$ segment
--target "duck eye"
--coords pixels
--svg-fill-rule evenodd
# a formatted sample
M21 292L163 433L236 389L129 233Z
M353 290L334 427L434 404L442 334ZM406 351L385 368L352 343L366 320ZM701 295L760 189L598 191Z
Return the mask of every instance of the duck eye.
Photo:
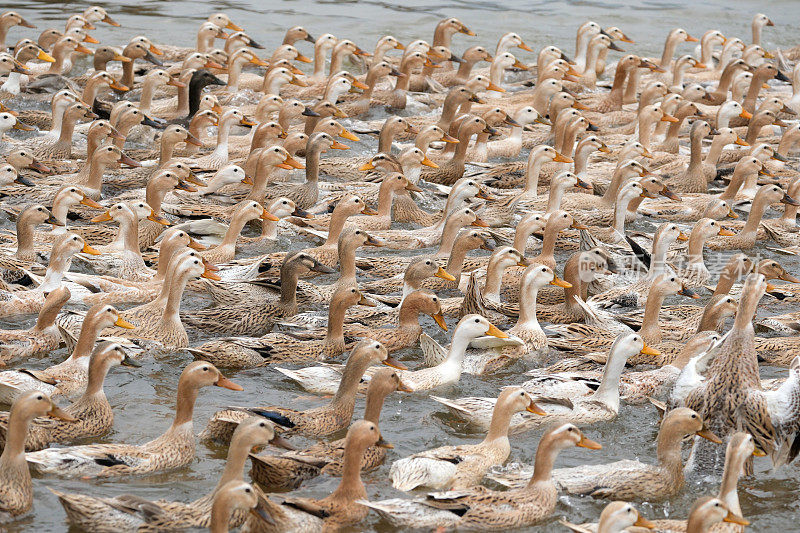
M474 321L475 323L479 323L480 321L480 320L476 318Z
M210 369L207 367L203 367L203 371L206 372Z

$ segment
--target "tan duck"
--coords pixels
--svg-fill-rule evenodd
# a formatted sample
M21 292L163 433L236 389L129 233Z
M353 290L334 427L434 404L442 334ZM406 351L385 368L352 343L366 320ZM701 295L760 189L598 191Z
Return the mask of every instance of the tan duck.
M251 475L261 486L271 490L295 490L303 482L323 474L341 476L346 439L338 439L328 443L319 443L301 451L289 451L278 456L272 455L250 455L252 466ZM396 371L390 368L381 368L371 376L367 389L364 419L378 425L384 400L390 394L397 391L410 392L400 379ZM383 464L388 449L378 446L371 446L365 451L361 466L362 472L369 472Z
M410 527L421 528L454 527L474 529L505 529L531 526L549 517L555 509L558 492L551 475L555 461L560 451L575 446L596 450L601 449L601 445L585 437L577 427L571 424L562 424L546 432L542 437L537 448L534 472L529 481L524 487L507 491L496 491L480 486L464 490L432 493L424 498L415 500L395 499L372 502L363 501L363 504L376 511L393 526L403 528Z
M757 446L771 456L774 464L779 465L793 460L796 456L787 443L793 440L797 429L796 416L782 414L788 401L794 396L798 384L795 371L780 388L774 391L764 391L760 381L752 320L760 300L767 288L767 283L763 274L753 273L746 278L733 327L722 344L716 349L714 359L709 365L706 380L689 393L686 402L687 407L694 408L707 419L710 427L722 436L728 436L738 429L744 428L755 437ZM712 469L718 463L714 461L717 451L696 445L694 451L696 468ZM740 406L735 398L746 396L747 401ZM714 405L714 409L708 409L708 405Z
M565 520L559 520L560 524L577 533L619 533L627 530L631 527L653 529L655 524L643 516L629 503L621 501L616 501L607 505L603 510L599 518L599 523L587 523L579 525L571 523Z
M256 532L271 532L300 530L309 532L336 531L349 525L357 524L367 516L369 510L357 501L366 497L366 491L360 476L360 469L365 451L374 446L390 448L391 444L384 441L377 426L373 423L365 420L359 420L349 427L345 440L341 482L329 496L319 500L295 497L285 499L280 505L263 495L262 503L273 522L269 522L260 518L249 517L241 531Z
M250 414L264 417L290 427L289 434L296 434L312 437L325 437L342 429L350 423L355 406L355 398L358 391L358 386L367 367L377 363L403 368L401 364L391 358L383 345L370 339L365 339L357 344L351 352L342 375L342 379L336 394L328 405L302 411L279 407L246 407L217 411L209 421L206 428L202 434L203 438L227 441L237 425Z
M653 520L653 525L657 530L678 531L689 533L701 533L709 531L741 532L750 522L730 509L723 499L707 496L698 499L692 506L689 512L688 520Z
M259 507L259 496L253 486L242 481L232 481L221 487L214 495L210 516L209 530L213 533L228 533L230 529L230 521L236 512L249 512L265 521L272 521L271 517L264 510Z
M230 224L220 244L201 253L202 257L206 260L213 263L222 263L232 261L235 256L237 242L239 235L246 224L253 220L271 221L276 222L280 219L267 211L262 205L255 201L249 200L244 200L235 206Z
M620 401L620 377L628 359L640 353L652 354L657 352L647 346L638 334L619 334L611 347L600 384L593 394L576 398L569 394L546 388L539 384L528 390L544 408L548 415L557 416L579 425L587 425L615 419L619 411ZM431 396L434 400L446 406L451 413L477 427L486 428L490 422L492 409L495 403L495 398L466 397L452 400ZM517 433L540 427L548 422L547 417L532 417L522 413L511 421L511 433ZM562 395L571 401L564 403Z
M0 491L0 510L5 521L11 520L30 511L33 504L33 488L31 478L24 454L25 442L29 424L35 419L46 415L68 421L74 419L60 409L44 392L30 391L19 397L12 406L8 422L8 433L10 438L5 444L3 452L0 456L0 476L3 482Z
M706 284L711 276L705 264L703 256L703 248L707 239L716 236L735 236L733 232L710 218L702 218L694 225L689 237L685 258L678 267L677 273L685 285L691 289L695 289Z
M64 410L72 419L71 421L61 420L36 419L29 425L25 443L25 451L31 451L44 449L55 443L66 444L85 437L102 436L111 429L113 422L113 412L103 390L103 383L109 368L120 364L137 367L141 365L126 356L122 347L116 344L106 342L98 345L90 357L89 368L89 376L86 389L81 397ZM9 421L7 417L0 417L0 440L5 444L9 439Z
M596 465L588 465L555 470L553 476L556 486L562 491L572 494L583 494L598 498L625 500L636 500L661 501L679 492L684 485L683 462L681 454L681 443L686 437L697 435L717 444L721 443L720 439L709 430L701 417L691 409L679 408L668 412L661 423L657 441L658 465L652 465L630 460L625 460L613 463ZM524 486L530 474L530 467L524 467L516 471L495 475L491 478L508 487L517 488Z
M470 138L474 135L483 132L491 134L495 132L494 128L489 127L481 117L473 116L462 121L458 131L457 138L459 142L456 150L450 160L440 163L438 168L431 172L423 173L423 179L430 182L451 185L463 176L465 168L465 161Z
M210 361L229 368L248 368L262 366L276 362L295 362L300 363L317 360L322 357L333 357L344 353L347 348L343 325L345 313L349 307L356 305L374 306L375 304L354 287L343 287L336 290L331 297L328 314L327 327L324 339L301 339L299 334L269 333L260 337L232 337L209 341L195 348L189 348L188 351L197 358ZM283 374L292 374L286 369L277 369Z
M513 414L522 410L541 415L545 414L525 391L518 387L508 387L501 392L495 405L488 433L482 442L474 445L446 446L418 453L394 462L390 472L393 486L400 490L409 491L419 487L453 490L466 489L477 485L492 466L502 464L507 460L511 450L508 435L509 425Z
M74 399L81 395L85 389L88 378L89 359L99 332L109 326L116 325L123 328L132 326L122 319L116 309L109 305L94 305L87 311L80 332L70 356L63 362L40 371L25 369L7 371L0 373L0 400L10 404L22 393L29 390L36 390L52 395L63 394L69 398Z
M65 510L71 524L89 529L107 527L124 530L133 526L143 530L156 529L175 529L189 527L206 527L209 523L214 495L229 483L241 482L243 470L249 453L255 447L265 446L269 444L280 447L289 447L288 443L276 433L272 424L260 417L252 417L240 424L234 435L229 446L225 467L219 480L213 491L191 502L165 501L148 501L133 495L124 494L113 498L96 497L83 494L54 491ZM233 526L243 524L247 513L235 513L230 522ZM162 512L148 512L157 509Z
M114 444L99 444L47 449L26 454L26 459L35 472L59 475L68 477L83 476L106 478L167 471L187 465L195 458L195 439L192 429L192 423L195 401L200 389L212 385L240 392L242 388L225 377L209 362L193 362L186 366L179 379L177 390L177 404L175 417L169 429L159 437L142 445ZM113 464L109 464L108 457L114 457Z
M137 343L142 343L156 350L184 348L188 346L188 337L180 316L179 311L182 296L189 280L199 276L206 277L217 277L199 257L193 253L178 264L174 264L175 272L174 277L168 287L168 293L162 309L156 308L147 308L149 312L140 313L130 309L122 314L135 326L135 330L131 330L119 336L137 339Z
M0 361L4 364L16 359L40 355L58 348L63 340L55 323L56 318L62 307L70 298L70 293L68 287L61 287L47 294L44 304L38 315L35 325L31 329L17 330L0 330Z
M88 106L82 103L74 103L65 109L59 138L53 142L36 146L27 146L34 151L36 158L46 160L68 159L72 158L73 135L75 126L78 120L85 119L92 119L97 117Z

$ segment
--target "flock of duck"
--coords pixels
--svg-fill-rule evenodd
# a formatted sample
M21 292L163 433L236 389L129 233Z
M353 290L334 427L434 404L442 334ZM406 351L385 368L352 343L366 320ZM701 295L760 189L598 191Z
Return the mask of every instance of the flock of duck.
M669 31L661 58L644 58L621 49L632 41L618 28L587 22L579 27L574 56L548 45L536 53L515 32L455 54L454 40L476 43L475 33L455 17L438 22L431 43L382 37L370 54L352 41L293 27L271 53L222 12L201 23L195 49L157 44L140 35L118 47L99 43L90 33L99 23L120 26L99 6L67 18L65 30L47 29L0 52L1 207L17 228L0 236L0 317L33 327L0 331L0 400L12 407L0 417L0 507L4 519L15 520L34 507L31 471L44 478L117 479L181 469L195 460L194 406L206 386L243 390L222 372L259 368L266 389L279 379L330 399L309 410L263 405L228 407L213 414L199 438L228 445L227 462L213 491L190 502L103 495L101 484L73 494L54 490L71 524L92 531L156 531L208 527L213 531L332 531L357 526L373 511L396 528L495 530L530 526L552 518L560 493L610 500L595 524L562 524L575 531L741 531L747 524L737 496L738 478L753 473L753 457L769 456L775 467L792 462L800 450L800 342L797 311L774 315L768 308L800 300L796 278L771 256L800 254L800 175L788 160L800 140L800 48L771 52L759 45L767 16L754 16L751 43L710 29L699 40L680 28ZM113 407L104 393L104 379L114 367L177 353L188 359L175 386L175 419L163 434L145 443L91 443L114 427ZM395 457L379 429L382 404L392 393L420 395L486 438ZM555 469L562 449L598 450L591 426L618 418L622 401L660 417L655 458ZM667 520L649 520L629 502L665 502L685 490L685 471L722 476L719 490ZM444 397L464 372L507 382L494 397ZM388 461L391 485L405 496L370 502L361 477ZM506 464L512 450L509 434L540 431L534 465ZM341 477L338 487L322 500L298 496L304 482L321 475ZM0 40L32 26L18 12L0 14ZM376 152L349 158L347 144L377 136ZM790 369L784 378L761 381L761 365ZM50 367L43 358L66 343L69 358ZM448 347L433 340L437 328L453 333ZM352 417L360 394L367 394L363 416ZM243 480L248 457L254 485ZM186 308L187 292L202 302Z

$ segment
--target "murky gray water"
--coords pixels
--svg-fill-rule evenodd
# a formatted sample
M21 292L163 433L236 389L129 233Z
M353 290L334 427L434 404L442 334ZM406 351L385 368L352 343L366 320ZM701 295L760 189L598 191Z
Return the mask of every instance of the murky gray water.
M314 36L326 32L353 40L369 51L380 36L391 33L404 42L417 38L431 39L435 23L444 16L457 16L479 35L475 38L455 37L456 52L477 43L494 46L500 34L516 30L534 50L545 44L556 44L570 54L574 52L575 28L587 19L621 27L638 44L622 46L637 53L658 54L668 30L679 25L697 37L711 27L749 42L751 17L756 10L765 11L778 25L764 30L763 41L767 48L795 46L800 25L800 4L795 0L778 0L767 3L738 0L687 1L533 1L529 0L425 2L410 0L397 5L386 2L299 1L245 2L105 2L101 4L123 25L120 29L101 25L91 33L104 43L121 44L134 35L144 34L157 43L194 45L197 25L211 12L225 11L255 39L271 48L278 45L287 27L302 23ZM11 531L59 531L67 528L61 506L47 488L110 496L128 492L150 499L192 500L211 490L222 470L225 450L200 443L192 466L168 474L100 483L77 480L35 479L35 511L9 527ZM106 381L106 391L116 412L115 428L102 442L142 443L159 435L171 422L177 376L189 359L181 354L146 363L141 369L114 368ZM394 395L387 400L381 421L383 435L396 446L385 466L365 477L371 500L396 496L388 481L389 464L396 459L421 450L446 444L474 443L483 438L444 414L424 395ZM756 460L757 476L741 480L740 489L743 511L756 531L796 531L800 507L796 464L770 473L768 460ZM656 413L653 408L624 406L617 421L588 428L586 434L604 444L603 451L569 450L560 455L557 467L638 458L649 463L655 460ZM281 405L302 408L315 406L326 400L312 399L269 367L227 374L246 389L239 393L215 388L202 390L196 406L195 427L198 433L215 410L227 405ZM83 10L84 4L45 1L0 2L1 9L15 8L41 29L51 26L62 28L67 15ZM691 480L682 494L666 503L638 505L648 518L685 517L692 501L701 495L717 492L718 480ZM523 382L521 364L499 375L481 378L464 375L458 385L435 392L442 396L495 395L500 385ZM596 520L605 502L563 496L551 521L529 531L558 531L557 518L564 517L574 522ZM532 462L540 434L536 431L513 439L512 461ZM299 489L303 495L322 497L335 487L337 479L318 478ZM65 358L63 349L40 361L26 362L27 366L41 368ZM373 514L357 530L390 531ZM34 37L38 31L15 28L9 33L9 43L22 36ZM353 145L356 152L375 151L373 139ZM413 367L420 358L416 349L400 354ZM300 43L301 51L310 52L310 44ZM536 55L530 54L522 58L532 62ZM360 399L356 416L364 409ZM293 247L307 244L297 239ZM437 333L440 342L447 336Z

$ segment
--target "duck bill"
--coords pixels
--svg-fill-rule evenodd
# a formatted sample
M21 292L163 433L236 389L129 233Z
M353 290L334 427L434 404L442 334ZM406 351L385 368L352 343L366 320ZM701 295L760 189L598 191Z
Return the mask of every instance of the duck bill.
M561 279L554 275L554 279L549 283L552 285L563 288L571 288L572 286L573 285L565 280Z
M737 145L742 146L750 146L749 143L748 143L739 137L737 136L736 140L733 142Z
M275 222L279 221L279 218L274 215L270 213L269 213L265 208L259 218L262 220L266 220Z
M771 159L783 162L787 162L788 158L776 152L775 151L771 157Z
M570 226L572 229L585 230L589 229L589 227L577 221L573 220L572 224Z
M522 127L522 125L518 123L518 122L508 115L507 114L502 123L513 127Z
M718 233L719 236L732 236L736 235L736 233L729 229L724 227L721 227Z
M33 131L35 128L18 120L17 119L13 127L13 129L14 129L22 131Z
M599 443L590 439L586 438L585 435L581 435L581 439L576 445L579 447L585 448L593 450L597 450L602 449L602 445Z
M780 201L780 203L791 206L800 206L800 202L799 202L792 197L785 193Z
M558 152L556 152L556 156L553 160L554 162L567 163L573 163L573 159L562 154Z
M101 21L115 27L120 27L120 24L113 19L109 16L105 15L103 19L101 19Z
M484 241L482 245L481 243L480 249L488 251L494 251L495 247L493 243L489 241Z
M505 89L491 82L490 82L487 88L487 90L489 90L501 93L505 93L506 91Z
M215 386L235 391L244 391L243 387L225 377L225 376L220 375L218 379L214 384Z
M256 123L250 119L246 117L240 118L239 125L250 127L257 125L256 124Z
M290 81L290 84L302 87L308 87L308 83L301 79L294 75Z
M146 219L155 222L164 226L169 226L173 224L167 219L151 210L150 216L149 214Z
M722 440L718 436L712 432L704 425L702 429L695 434L707 440L708 440L717 444L721 444Z
M727 515L723 518L723 522L731 523L736 524L743 526L747 526L751 523L743 517L735 514L730 511L728 511Z
M354 80L352 83L352 87L354 87L363 90L368 90L369 88L367 85L362 82L358 80Z
M93 248L89 245L85 243L81 251L83 253L91 255L101 255L101 252Z
M644 355L657 356L661 355L660 351L645 344L644 344L642 350L641 348L640 353Z
M634 526L643 527L647 529L655 529L656 525L654 522L650 521L644 517L640 514L639 514L635 523L633 524Z
M306 106L301 114L301 115L311 117L320 117L320 114L315 111L312 109Z
M174 78L170 78L170 79L167 83L167 85L172 86L178 88L182 88L186 87L186 84Z
M263 520L264 522L273 526L277 524L274 519L270 514L269 510L266 506L266 503L263 502L263 498L259 497L258 499L258 503L255 508L250 509L249 513L258 520Z
M63 226L66 224L64 224L54 217L52 213L48 214L48 218L45 222L55 226Z
M127 355L125 355L123 359L120 363L121 365L134 368L139 368L143 365L141 363L133 359Z
M93 51L90 49L84 46L79 44L75 49L75 52L87 55L93 55Z
M177 186L175 187L177 190L181 190L187 192L197 192L197 188L191 186L190 184L183 180L179 180Z
M137 161L124 154L123 153L119 161L122 164L126 165L131 168L134 168L141 167L141 164Z
M547 416L547 411L546 411L540 407L532 399L528 405L525 410L536 415L543 416Z
M526 71L529 70L529 67L518 60L517 59L511 67Z
M532 50L526 43L522 42L516 46L521 49L529 52L533 52L533 48Z
M579 178L577 178L574 186L585 190L591 190L592 186L586 182L585 182Z
M689 288L684 285L681 288L677 294L688 297L692 299L698 299L701 297L696 292Z
M197 251L203 251L207 249L206 246L203 245L194 239L190 237L190 240L187 246L192 249L193 249Z
M357 169L360 171L369 171L375 169L375 167L372 163L371 161L362 165Z
M102 205L101 205L92 199L85 195L84 196L79 203L85 206L97 209L102 209Z
M659 193L663 196L672 200L680 202L682 200L681 196L674 192L669 187L665 185Z
M347 145L339 142L335 140L334 140L331 146L332 149L344 150L348 150L351 148Z
M489 224L484 221L481 218L477 217L476 218L471 224L472 226L481 227L489 227Z
M387 366L401 370L408 370L407 366L390 356L389 356L381 363Z
M466 26L462 25L460 29L458 31L469 36L475 36L476 34Z
M13 182L27 187L33 187L34 183L29 180L25 177L21 175L17 175Z
M375 444L375 446L382 448L391 449L395 448L392 444L385 440L384 440L382 436L381 436Z
M114 54L114 55L111 60L123 62L124 63L128 63L132 61L132 59L126 56L119 54Z
M383 247L384 243L381 241L370 235L367 235L367 239L365 243L365 245L376 247Z
M339 133L339 136L346 139L350 140L354 142L358 142L360 140L357 136L350 132L345 129L343 129L343 131Z
M100 41L90 35L87 34L84 38L82 42L86 42L92 44L98 44L101 42Z
M765 291L766 293L770 293L776 290L777 288L776 286L770 283L767 283L766 286Z
M486 102L477 95L473 93L471 97L469 99L470 102L475 103L482 104Z
M412 192L424 192L421 188L414 184L409 182L405 187L405 190Z
M493 337L502 338L509 338L509 336L498 328L492 324L490 324L489 328L486 333L486 335L495 336Z
M538 115L534 121L536 123L537 123L548 126L552 126L552 122L548 119L545 117L539 116Z
M126 140L126 137L119 133L116 129L112 127L112 129L109 135L110 138L115 140L124 141Z
M448 281L454 281L456 280L454 276L453 276L440 266L434 276Z
M800 283L800 278L798 278L786 272L784 272L777 278L781 280L792 283Z
M293 216L306 219L312 219L314 218L314 214L308 212L298 207L295 207L295 209L292 213L292 217Z
M378 213L374 210L370 208L366 205L365 204L362 210L362 214L370 216L376 216Z
M452 144L457 144L461 142L456 138L446 133L445 133L441 139L440 140L447 143Z
M679 234L677 238L678 241L680 241L684 242L689 240L688 236L682 232L679 232Z
M41 173L48 173L50 172L50 168L46 166L39 161L35 159L33 159L33 160L29 166L29 168L30 168L37 171Z
M190 132L185 140L185 142L188 144L200 147L202 147L202 142L193 135Z
M297 169L305 169L304 165L300 163L291 156L287 156L283 162L282 164L288 165L290 168Z
M361 295L360 293L360 301L359 299L358 305L369 307L376 307L377 303L373 300L367 297L362 293Z
M493 196L492 196L487 192L481 188L477 194L476 193L476 198L483 199L489 201L495 200Z
M62 420L70 422L75 422L79 420L72 416L64 410L54 404L51 403L51 409L47 412L48 416Z
M426 155L421 162L422 165L435 169L440 167L439 166L428 158Z
M321 263L315 261L314 265L309 269L314 272L325 274L329 274L335 272L335 270Z
M50 63L56 62L55 61L55 60L51 55L40 49L37 55L37 59Z
M749 112L748 111L743 109L739 116L740 117L747 120L751 119L753 115Z
M397 386L397 391L409 393L415 391L412 387L400 380Z
M203 66L203 68L205 68L224 69L225 67L221 64L217 62L212 60L208 60ZM223 83L219 83L220 86ZM213 83L211 84L215 84L217 83Z
M447 326L444 318L441 312L441 311L437 313L432 315L431 316L439 327L444 331L448 331L448 327Z
M97 223L109 221L113 220L110 214L110 211L106 211L106 212L91 219L90 222Z
M275 435L269 442L271 445L288 450L297 450L289 441L279 434L275 434Z
M732 208L729 208L729 211L727 215L726 214L727 218L736 219L740 218L739 217L738 214L734 212Z
M679 121L680 120L673 116L668 114L664 114L661 118L660 121L666 122L675 123Z
M122 317L118 316L115 322L114 323L115 326L125 329L135 329L135 326L129 322L123 319Z
M764 167L762 167L758 172L759 175L767 176L770 177L774 177L774 175L768 168Z

